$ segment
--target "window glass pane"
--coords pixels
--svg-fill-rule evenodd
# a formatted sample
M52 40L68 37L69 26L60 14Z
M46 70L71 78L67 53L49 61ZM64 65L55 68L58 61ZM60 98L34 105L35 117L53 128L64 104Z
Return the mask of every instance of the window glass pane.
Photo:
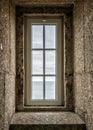
M56 44L56 25L45 25L45 48L55 48Z
M43 77L38 77L40 76L37 77L33 76L32 79L32 83L31 81L32 85L32 99L43 99Z
M43 46L43 25L32 25L32 34L31 32L32 36L32 48L42 48Z
M50 77L47 76L45 79L45 99L55 99L55 77L51 76L52 77L48 76Z
M56 67L55 59L56 51L51 51L53 50L49 51L45 51L45 74L55 74L55 65Z
M32 59L31 57L32 63L32 74L43 74L43 51L32 51Z

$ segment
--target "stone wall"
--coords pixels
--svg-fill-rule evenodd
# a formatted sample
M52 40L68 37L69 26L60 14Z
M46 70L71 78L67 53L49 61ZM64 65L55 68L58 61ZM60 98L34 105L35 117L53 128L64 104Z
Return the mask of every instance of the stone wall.
M93 1L91 0L76 0L74 8L74 43L73 40L73 36L72 15L72 11L70 10L71 12L66 14L66 22L65 20L66 30L67 34L65 38L66 38L65 54L66 58L65 63L66 66L65 71L66 69L65 78L65 84L68 96L67 100L67 106L69 110L73 110L74 106L74 101L72 100L75 99L75 112L79 114L81 117L86 123L88 130L93 130ZM22 8L18 10L18 7L17 10L18 11L17 18L17 32L16 49L15 48L15 8L14 4L12 0L0 0L0 130L8 130L9 125L11 120L11 118L15 111L15 64L17 61L17 70L16 68L17 73L16 88L17 86L16 93L16 111L24 111L23 104L23 76L24 72L23 67L23 40L22 42L23 34L22 30L23 20L22 22L24 9ZM57 1L55 0L56 3L61 2L66 4L66 1L69 2L73 3L75 1L73 0L65 0L61 1L61 0ZM57 9L57 13L61 13L69 10L63 10ZM17 49L17 59L15 63L15 50ZM32 12L36 11L37 12L39 11L34 8ZM74 93L74 99L73 97L73 89L74 89ZM73 79L74 77L74 87L73 86ZM45 0L44 2L46 3L49 1ZM49 4L53 2L53 0L51 0ZM36 3L36 0L32 1ZM1 43L2 45L3 48L1 48ZM16 1L18 5L18 0ZM73 72L74 72L74 76L73 77ZM27 9L27 13L29 12ZM25 1L22 2L25 3ZM41 9L42 10L45 8ZM49 11L52 9L48 10ZM73 57L74 54L74 59ZM73 69L74 66L74 70Z
M84 76L85 76L84 71L84 57L85 59L84 54L84 2L82 1L79 2L76 2L74 9L74 80L75 78L74 82L75 98L75 105L76 111L78 111L83 112L84 110L84 108L85 96L82 96L85 91L84 90L84 85L83 83L82 85L82 80L84 84Z
M2 48L0 48L0 130L8 130L9 124L12 116L15 111L15 10L13 2L8 0L1 0L0 3L0 47L2 43Z
M63 5L67 6L64 4L69 4L70 3L71 4L75 2L77 0L37 0L39 1L35 0L15 0L16 5L23 5L21 6L25 5L23 6L29 5L27 6L32 5L39 5L37 6L42 5Z
M5 77L4 73L0 73L0 129L2 130L4 127L4 115L5 101L5 94L4 91L5 93L4 88L4 81Z
M74 55L74 67L75 71L74 75L75 99L75 109L76 113L77 113L85 120L88 130L93 130L93 2L90 0L87 0L83 1L77 1L74 8L74 34L75 38Z
M86 79L84 80L87 80L87 86L86 90L87 96L85 94L86 99L85 106L87 114L86 121L87 126L89 130L93 130L93 1L91 0L87 1L89 0L86 0L84 7L85 13L84 21L85 21L84 25L85 33L85 38L84 36L85 44L85 67Z

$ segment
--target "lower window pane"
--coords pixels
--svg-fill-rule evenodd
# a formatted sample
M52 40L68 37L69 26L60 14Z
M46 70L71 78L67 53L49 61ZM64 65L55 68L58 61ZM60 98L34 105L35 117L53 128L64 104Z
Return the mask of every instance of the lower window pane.
M43 99L43 77L39 77L38 75L38 77L34 76L32 78L32 99L38 99L36 100L41 99Z
M45 78L45 99L55 99L55 77L53 76L49 77L51 76L49 76Z

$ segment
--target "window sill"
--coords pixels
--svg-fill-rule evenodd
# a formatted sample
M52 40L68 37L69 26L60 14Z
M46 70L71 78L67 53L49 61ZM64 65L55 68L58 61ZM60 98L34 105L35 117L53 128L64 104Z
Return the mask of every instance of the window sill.
M69 110L65 107L67 106L24 106L24 110L26 111L35 112L42 111L40 112L44 111L48 112L49 111L53 112L53 111L57 112L55 111L62 111L60 112L64 111L68 111ZM72 110L71 109L71 111L72 111Z
M39 124L45 124L43 125L48 124L54 124L52 125L57 124L59 125L62 124L60 125L65 124L75 124L73 125L77 124L82 125L80 124L85 124L80 118L78 115L72 112L17 112L19 113L15 113L11 121L11 125L16 125L14 124L22 125L26 125L24 124L28 125Z

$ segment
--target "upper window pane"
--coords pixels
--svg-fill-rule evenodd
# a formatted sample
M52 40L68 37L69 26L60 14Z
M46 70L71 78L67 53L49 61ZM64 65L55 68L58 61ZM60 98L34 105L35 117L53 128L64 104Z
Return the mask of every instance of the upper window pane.
M45 25L45 48L50 48L48 49L52 48L56 48L56 25Z
M34 25L32 24L31 28L32 26L32 34L31 32L32 36L31 35L32 38L32 48L37 48L35 49L39 48L43 48L43 25Z

